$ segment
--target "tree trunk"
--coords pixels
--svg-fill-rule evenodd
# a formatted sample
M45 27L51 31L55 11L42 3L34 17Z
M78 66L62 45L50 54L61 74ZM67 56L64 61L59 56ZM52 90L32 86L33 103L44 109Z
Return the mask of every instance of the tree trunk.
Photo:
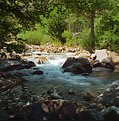
M94 13L92 13L91 18L91 47L93 51L95 48L95 38L94 25Z

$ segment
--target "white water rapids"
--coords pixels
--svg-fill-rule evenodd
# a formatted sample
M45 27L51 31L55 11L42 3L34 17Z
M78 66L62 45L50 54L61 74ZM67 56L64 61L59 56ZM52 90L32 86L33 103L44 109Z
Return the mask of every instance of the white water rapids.
M66 61L67 57L72 56L72 54L45 54L44 57L45 55L48 59L49 63L43 64L37 64L37 66L31 69L24 69L19 71L19 73L22 73L24 79L27 80L26 84L36 92L40 92L44 90L46 90L53 86L54 87L60 87L60 89L65 90L65 89L68 90L72 88L79 91L82 90L93 90L103 90L107 85L111 85L111 84L119 82L119 76L117 76L117 74L115 75L115 73L104 73L102 72L98 73L94 73L88 76L76 75L75 75L71 73L63 73L62 66L65 61ZM44 74L42 75L33 75L32 73L37 70L42 70ZM35 59L33 58L29 58L27 59L35 62ZM115 79L115 76L117 77Z

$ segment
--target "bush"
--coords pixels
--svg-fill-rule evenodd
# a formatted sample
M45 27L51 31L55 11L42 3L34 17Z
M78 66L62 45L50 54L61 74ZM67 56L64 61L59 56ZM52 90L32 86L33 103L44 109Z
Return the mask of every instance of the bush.
M25 47L25 42L21 39L19 39L15 42L13 42L7 45L7 48L8 52L12 52L13 50L17 53L22 53L24 51Z
M18 39L20 37L21 38L27 41L25 42L32 45L39 45L44 44L50 41L51 41L50 35L47 34L45 30L45 28L42 28L44 27L39 24L36 25L36 30L32 30L24 32L18 35Z

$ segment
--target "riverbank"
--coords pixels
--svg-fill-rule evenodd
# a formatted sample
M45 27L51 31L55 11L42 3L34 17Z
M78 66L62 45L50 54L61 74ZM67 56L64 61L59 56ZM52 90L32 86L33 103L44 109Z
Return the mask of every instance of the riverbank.
M61 69L61 64L55 60L55 55L54 53L52 57L50 52L50 59L45 55L43 59L42 53L47 53L43 52L39 54L39 51L35 51L29 55L27 52L25 56L24 53L21 57L25 58L29 60L22 60L20 61L16 59L4 59L0 60L0 93L1 91L0 98L0 121L13 120L18 121L28 121L35 120L33 121L46 120L65 120L96 121L117 121L119 118L119 80L114 79L110 84L104 81L105 85L102 92L101 90L97 93L93 90L94 91L87 90L87 87L92 89L93 87L97 88L94 84L100 85L101 89L103 85L101 79L103 78L101 72L100 78L100 80L96 80L98 76L92 78L92 74L82 73L77 75L72 71L73 74L66 72L65 73L58 69L60 68L58 66L59 64ZM103 76L106 76L111 75L113 69L112 66L112 62L108 62L103 60L103 62L93 63L92 67L92 71L96 70L95 73L100 73L103 68ZM79 57L88 58L90 63L95 60L91 59L91 55L89 52L85 51L77 55L78 52L68 53L67 59L70 55L70 59L74 58L70 66L73 64L76 57L79 58ZM31 57L34 57L35 63L31 61ZM52 66L47 65L52 62L54 65ZM95 67L101 67L97 71ZM113 59L113 63L118 61L115 58L115 61ZM35 77L33 78L33 82L31 81L31 77ZM36 58L40 60L36 62ZM57 77L61 81L57 81ZM38 88L40 88L38 93L37 90ZM90 56L87 56L86 53L90 55ZM59 55L56 57L59 59ZM38 63L41 66L37 66ZM55 61L58 63L56 65ZM53 70L48 70L52 68ZM111 80L106 80L109 82ZM105 57L103 56L102 60ZM29 86L32 85L32 88ZM104 49L103 55L105 51ZM78 59L78 63L80 62ZM82 66L83 69L83 65L79 65ZM62 61L65 62L67 61ZM78 71L80 70L75 70Z
M113 85L109 87L101 94L95 97L88 93L83 94L82 97L79 102L73 102L69 100L61 99L54 99L55 96L58 95L58 92L54 92L56 93L54 96L50 97L51 95L49 94L53 94L54 90L47 90L47 96L42 95L42 96L37 95L31 91L28 87L24 86L24 84L23 80L18 79L14 78L8 73L0 73L0 86L1 91L0 100L0 108L1 106L0 113L0 120L3 121L11 120L20 121L25 121L30 120L28 121L35 120L33 121L46 120L68 120L93 121L117 121L119 118L119 113L118 115L119 107L119 92L119 87L118 83ZM75 95L75 91L74 93L72 89L69 92L70 95ZM57 98L61 98L59 97L57 96Z

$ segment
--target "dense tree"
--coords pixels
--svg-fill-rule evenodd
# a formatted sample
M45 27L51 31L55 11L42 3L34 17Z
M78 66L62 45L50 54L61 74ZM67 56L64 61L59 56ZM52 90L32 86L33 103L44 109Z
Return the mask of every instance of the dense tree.
M16 37L16 36L20 31L24 29L28 29L32 27L35 23L40 21L39 15L44 14L46 11L47 13L48 3L50 1L46 0L0 0L0 32L0 39L1 37L0 43L1 43L0 45L2 45L6 42L5 41L11 40L11 39Z
M92 40L91 45L92 49L96 48L95 47L95 39L94 24L94 20L97 14L101 13L109 7L109 1L107 0L72 0L74 1L70 0L65 0L64 3L67 7L68 8L72 11L78 14L86 17L90 22L90 27L91 33L90 31L91 38L91 42Z
M78 44L82 45L88 49L95 49L95 45L96 46L100 48L107 48L111 49L118 48L117 46L119 43L119 0L113 1L115 0L0 0L0 39L1 37L0 44L1 48L6 42L7 41L16 40L18 36L19 33L22 33L22 37L26 39L31 38L26 42L30 41L30 43L41 44L50 41L54 40L53 41L57 40L63 43L63 44L68 42L68 45ZM24 37L25 30L26 32L25 37ZM38 24L36 26L36 23L40 23Z
M99 43L99 47L102 48L107 48L113 50L117 51L116 50L118 49L119 51L119 46L118 48L119 42L119 0L116 1L112 0L111 1L111 3L110 10L109 10L102 15L104 16L100 16L100 22L97 27L96 30L97 28L97 32Z

